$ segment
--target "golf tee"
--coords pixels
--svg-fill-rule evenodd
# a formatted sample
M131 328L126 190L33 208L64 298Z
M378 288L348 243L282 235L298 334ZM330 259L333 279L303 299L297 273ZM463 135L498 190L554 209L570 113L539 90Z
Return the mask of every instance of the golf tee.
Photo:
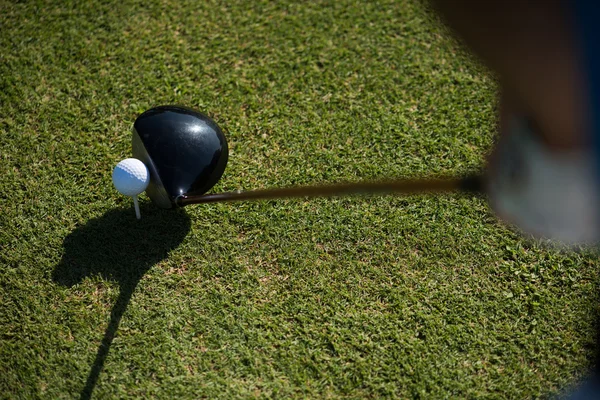
M141 219L141 215L140 211L139 206L137 195L135 196L133 196L134 206L137 219Z

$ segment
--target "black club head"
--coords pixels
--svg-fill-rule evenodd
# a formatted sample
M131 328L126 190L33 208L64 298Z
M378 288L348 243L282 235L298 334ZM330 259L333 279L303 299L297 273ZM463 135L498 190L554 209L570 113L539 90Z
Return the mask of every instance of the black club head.
M162 208L175 208L177 197L184 194L203 194L216 184L224 172L228 158L228 146L224 134L216 123L206 115L191 109L179 106L160 106L146 111L137 118L133 127L132 140L133 156L141 160L149 168L151 180L146 192L155 205Z

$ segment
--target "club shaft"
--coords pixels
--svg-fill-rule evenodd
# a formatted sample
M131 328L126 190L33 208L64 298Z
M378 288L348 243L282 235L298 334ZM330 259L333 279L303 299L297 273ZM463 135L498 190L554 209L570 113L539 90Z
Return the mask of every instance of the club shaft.
M324 185L304 186L231 192L203 195L184 194L176 199L176 204L183 207L192 204L239 201L262 200L292 198L325 197L367 194L404 194L437 193L458 191L469 192L480 192L483 180L482 175L472 175L467 177L443 179L405 179L389 181L378 181Z

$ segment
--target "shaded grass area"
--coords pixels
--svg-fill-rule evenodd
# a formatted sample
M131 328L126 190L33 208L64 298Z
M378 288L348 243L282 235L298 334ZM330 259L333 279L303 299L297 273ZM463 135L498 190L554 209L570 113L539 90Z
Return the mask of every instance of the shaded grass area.
M493 140L496 89L492 78L451 39L423 4L409 1L395 2L182 1L124 2L0 2L0 217L0 392L9 397L180 397L184 398L279 397L480 397L517 398L546 396L579 379L591 364L598 266L594 253L552 250L521 238L495 220L482 199L468 196L347 198L208 205L175 213L156 210L146 199L141 224L136 222L130 204L111 187L110 173L116 162L130 154L130 128L137 115L151 106L176 103L194 107L212 116L225 131L231 147L230 164L215 191L333 181L467 172L481 167Z

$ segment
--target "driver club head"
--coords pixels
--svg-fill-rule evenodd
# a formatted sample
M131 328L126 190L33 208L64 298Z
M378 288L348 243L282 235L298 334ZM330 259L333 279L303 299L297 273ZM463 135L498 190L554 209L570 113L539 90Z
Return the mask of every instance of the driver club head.
M228 147L226 139L221 129L211 118L190 108L169 105L152 108L139 116L135 121L132 132L132 144L133 156L143 162L150 172L150 183L145 191L154 204L161 208L176 208L176 199L183 194L201 195L211 189L218 181L224 172L228 159Z

